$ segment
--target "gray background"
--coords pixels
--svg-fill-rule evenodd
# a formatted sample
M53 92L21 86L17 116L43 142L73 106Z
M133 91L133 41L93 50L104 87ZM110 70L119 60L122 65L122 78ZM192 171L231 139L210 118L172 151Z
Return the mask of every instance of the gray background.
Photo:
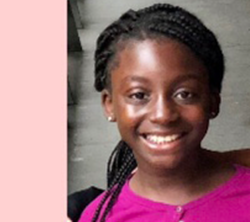
M100 104L100 95L94 90L93 85L94 76L93 69L93 53L95 46L95 41L102 30L122 13L131 8L138 9L160 1L153 0L72 0L73 10L83 52L72 52L68 54L68 92L69 96L68 117L68 194L85 188L92 185L105 188L105 183L106 165L109 155L119 139L119 135L117 131L114 123L108 123L104 117ZM219 0L215 1L201 0L170 0L161 2L174 4L185 8L194 13L203 20L206 25L214 31L220 42L226 58L226 72L223 86L221 110L220 114L216 119L212 121L209 132L204 141L204 146L214 150L218 150L223 151L237 148L250 147L250 93L249 89L250 83L250 64L249 60L250 46L250 0Z

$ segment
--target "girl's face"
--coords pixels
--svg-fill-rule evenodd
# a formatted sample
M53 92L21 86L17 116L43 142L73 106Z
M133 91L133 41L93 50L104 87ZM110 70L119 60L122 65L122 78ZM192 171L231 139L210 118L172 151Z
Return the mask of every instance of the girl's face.
M111 72L111 79L112 91L104 90L102 94L102 101L107 116L112 116L117 123L122 139L132 148L139 167L159 167L167 169L174 168L190 160L190 156L196 155L200 147L201 142L207 131L211 112L218 113L219 102L219 98L218 94L212 93L209 87L208 73L205 67L202 63L185 45L169 39L157 40L148 39L143 41L136 40L127 42L125 47L117 56L118 63Z

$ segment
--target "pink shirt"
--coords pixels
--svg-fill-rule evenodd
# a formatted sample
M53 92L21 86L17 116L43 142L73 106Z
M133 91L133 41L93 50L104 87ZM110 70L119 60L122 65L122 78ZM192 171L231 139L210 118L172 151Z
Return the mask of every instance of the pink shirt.
M250 222L250 169L240 166L236 166L237 171L231 180L199 199L191 202L182 206L176 206L155 202L136 195L129 187L129 181L127 181L122 190L116 203L107 217L107 222L156 222L160 221L165 222ZM99 203L103 196L102 194L92 202L85 210L81 216L79 222L90 222Z

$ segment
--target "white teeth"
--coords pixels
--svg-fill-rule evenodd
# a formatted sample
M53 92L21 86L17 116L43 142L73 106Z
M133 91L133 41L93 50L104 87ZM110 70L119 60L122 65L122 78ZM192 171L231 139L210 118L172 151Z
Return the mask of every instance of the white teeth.
M171 142L177 140L180 136L180 134L176 134L172 135L166 136L148 135L146 137L146 139L152 142L159 144L167 142Z

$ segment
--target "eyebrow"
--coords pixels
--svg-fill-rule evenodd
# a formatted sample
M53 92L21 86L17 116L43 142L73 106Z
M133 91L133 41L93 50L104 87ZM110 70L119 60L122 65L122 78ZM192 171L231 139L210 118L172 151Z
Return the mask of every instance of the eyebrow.
M201 74L192 73L190 74L184 75L177 78L175 82L179 83L182 82L190 80L196 80L200 82L203 82L204 78L202 78L206 76L205 73L203 77L202 75L204 74L199 73Z
M133 75L131 76L127 76L122 80L125 82L132 82L130 81L135 82L147 83L150 81L148 80L144 77L140 76Z
M201 80L203 79L201 75L203 74L199 74L191 73L190 74L184 75L181 76L176 79L175 82L182 82L193 79L202 82ZM139 82L146 83L150 81L144 77L135 75L131 75L133 76L127 76L122 80L125 82L131 82L129 81L135 82Z

